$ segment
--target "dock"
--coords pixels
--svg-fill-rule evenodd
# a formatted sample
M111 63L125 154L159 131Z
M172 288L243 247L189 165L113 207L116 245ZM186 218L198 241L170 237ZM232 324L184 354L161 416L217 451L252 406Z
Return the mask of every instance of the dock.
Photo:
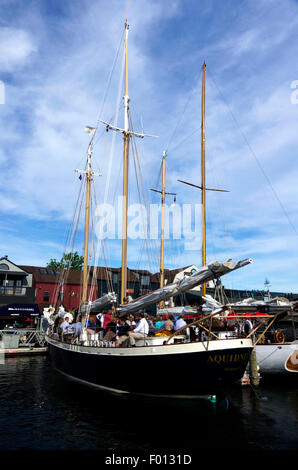
M34 329L28 328L26 329L12 329L0 330L0 357L24 356L28 356L42 354L46 354L48 350L45 338L44 332L39 329Z
M26 356L34 355L47 354L49 348L45 347L22 347L20 348L15 349L7 348L0 348L0 356L4 355L5 357Z

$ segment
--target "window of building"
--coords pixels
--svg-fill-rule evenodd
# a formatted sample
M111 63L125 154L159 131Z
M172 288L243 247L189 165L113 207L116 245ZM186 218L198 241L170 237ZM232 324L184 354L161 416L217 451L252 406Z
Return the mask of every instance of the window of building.
M0 270L5 271L9 270L9 266L8 265L3 263L4 264L0 264Z
M55 274L53 273L55 272L51 269L47 269L47 273L51 275Z
M41 274L47 274L47 270L43 268L41 268L40 271Z
M43 300L44 301L46 302L49 301L50 293L49 291L44 291Z
M113 273L112 278L113 276L113 284L117 284L118 282L118 273Z
M144 286L149 286L150 282L150 276L148 275L145 275L141 276L141 285Z

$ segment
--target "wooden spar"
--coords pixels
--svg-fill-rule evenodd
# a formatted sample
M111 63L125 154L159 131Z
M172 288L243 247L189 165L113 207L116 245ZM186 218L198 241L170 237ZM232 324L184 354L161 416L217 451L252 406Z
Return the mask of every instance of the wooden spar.
M161 235L160 258L160 288L164 288L164 226L165 204L165 196L168 195L172 195L176 196L176 193L172 193L168 192L165 191L165 184L166 164L166 154L165 150L163 153L162 164L162 189L161 191L153 189L150 190L161 194ZM163 305L163 301L161 301L160 304L161 308Z
M200 186L181 180L176 180L178 181L185 184L201 189L202 189L202 186ZM207 188L205 186L205 190L214 191L225 192L229 192L231 191L221 189Z
M94 173L92 170L91 160L92 156L92 143L95 135L96 129L88 126L84 129L87 133L92 135L91 139L88 146L87 157L87 170L78 170L80 169L74 170L82 174L86 174L86 193L85 214L84 237L84 254L83 277L83 284L82 289L81 304L84 304L87 300L88 271L88 256L89 234L90 205L91 193L91 183L93 179L93 176L101 176L101 173Z
M89 229L90 207L90 188L92 176L91 167L91 154L92 152L91 147L91 143L88 148L88 158L86 178L86 193L85 216L84 240L84 256L83 277L82 300L82 304L86 302L87 298L87 284L88 262L88 255L89 233Z
M181 332L187 328L201 324L201 322L205 321L211 318L216 315L220 314L226 308L224 305L223 307L216 311L210 314L206 315L199 319L194 321L189 324L187 324L176 331L168 337L165 343L167 345L170 340L170 339L181 333Z
M160 287L162 288L164 285L164 224L165 202L165 152L163 152L162 167L162 183L161 204L162 202L161 209L161 240L160 259ZM161 302L161 305L163 305L163 302Z
M121 305L126 301L127 293L127 222L128 200L128 179L129 157L129 140L130 136L129 131L129 106L128 83L128 32L129 26L126 20L125 27L125 83L124 106L124 127L123 138L124 142L123 159L123 203L122 226L122 251L121 274Z
M132 135L136 137L143 138L148 136L153 137L158 137L152 135L141 133L137 133L129 130L129 102L130 100L128 92L128 34L129 26L126 18L125 27L125 71L124 104L124 129L120 128L101 120L100 121L106 125L106 130L109 131L109 129L123 133L123 139L124 143L123 148L123 192L122 215L122 248L121 271L121 291L120 302L122 305L126 303L127 293L127 225L128 203L128 186L129 164L129 146L130 136ZM127 3L127 12L128 10L128 2Z
M201 131L201 184L202 190L201 194L202 208L202 266L206 266L206 200L205 177L205 73L206 65L204 62L203 67L202 90L202 107L201 112L202 116ZM202 295L205 296L206 294L206 286L205 282L202 286Z
M201 116L201 185L199 186L185 181L179 180L178 181L183 183L201 189L202 214L202 266L206 266L206 190L213 191L230 192L226 190L206 188L205 181L205 75L206 65L204 62L203 66L202 83L202 93ZM205 282L202 286L202 295L205 296L206 294L206 286Z
M277 317L278 316L282 313L284 312L280 312L275 315L274 316L270 323L267 326L263 332L257 339L254 344L255 347L262 338L270 327L274 322ZM247 337L251 336L254 331L254 330L247 336Z

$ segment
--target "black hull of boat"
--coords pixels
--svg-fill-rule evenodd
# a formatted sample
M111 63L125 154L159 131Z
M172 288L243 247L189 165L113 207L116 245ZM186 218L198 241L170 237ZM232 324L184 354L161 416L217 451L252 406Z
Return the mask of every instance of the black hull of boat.
M64 374L83 383L103 389L121 393L134 393L150 395L189 395L216 394L228 385L234 383L242 378L248 363L252 347L226 348L215 350L186 352L172 353L171 346L167 346L168 352L161 354L145 354L139 353L122 355L113 353L113 347L110 352L96 353L84 352L80 350L67 349L57 342L49 342L49 351L55 368ZM137 351L147 348L132 348Z

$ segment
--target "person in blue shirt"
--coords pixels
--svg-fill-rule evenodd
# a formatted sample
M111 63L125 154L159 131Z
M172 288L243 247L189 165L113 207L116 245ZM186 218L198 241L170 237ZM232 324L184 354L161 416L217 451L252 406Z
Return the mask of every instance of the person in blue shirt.
M74 333L74 339L80 336L81 333L83 329L83 326L81 322L77 322L73 324L69 327L69 330Z
M64 319L64 321L60 324L59 328L61 332L62 330L63 335L68 333L70 332L69 329L71 321L71 320L70 316L66 316Z
M157 320L155 323L155 329L161 329L164 325L164 321L163 321L161 316L159 316L158 315Z

